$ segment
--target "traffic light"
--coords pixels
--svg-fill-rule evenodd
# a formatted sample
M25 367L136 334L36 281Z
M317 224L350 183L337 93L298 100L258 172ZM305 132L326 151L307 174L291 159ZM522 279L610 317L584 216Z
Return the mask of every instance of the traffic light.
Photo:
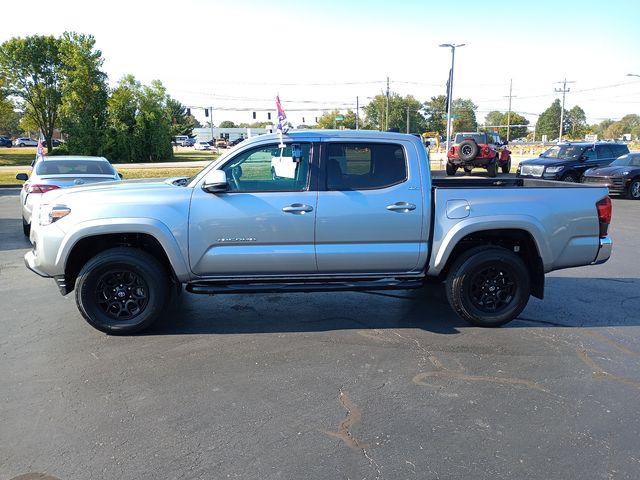
M271 112L269 112L267 113L268 119L269 120L271 120Z
M304 125L305 121L305 117L302 117L302 122Z
M189 108L186 109L186 114L187 116L191 116L191 109Z
M205 113L205 117L208 117L209 115L209 109L207 108L204 109Z
M255 120L257 117L256 112L253 112L253 119Z

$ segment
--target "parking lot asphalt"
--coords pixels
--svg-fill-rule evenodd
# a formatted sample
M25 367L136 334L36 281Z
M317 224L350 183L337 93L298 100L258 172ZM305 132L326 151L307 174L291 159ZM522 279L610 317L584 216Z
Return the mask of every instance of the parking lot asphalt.
M0 189L0 479L41 478L38 473L61 479L167 479L172 478L341 479L640 479L640 262L638 251L640 202L615 198L611 235L615 241L612 259L604 265L557 271L547 277L545 301L532 298L520 318L500 329L479 329L461 322L447 305L442 285L433 285L414 291L203 296L186 295L161 324L141 336L109 337L89 327L76 310L73 295L61 297L52 279L43 279L25 269L22 257L30 246L21 231L18 189Z

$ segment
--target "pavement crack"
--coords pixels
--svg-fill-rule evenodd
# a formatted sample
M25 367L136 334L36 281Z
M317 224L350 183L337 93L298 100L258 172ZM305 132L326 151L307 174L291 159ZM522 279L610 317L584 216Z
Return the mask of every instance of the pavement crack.
M576 351L578 358L590 368L591 368L593 378L599 380L605 379L611 381L613 381L627 385L640 389L640 381L633 379L612 374L606 371L601 367L592 359L588 355L588 350L577 346Z
M545 393L549 393L549 391L535 382L529 380L516 378L475 375L469 375L461 372L448 370L444 370L442 371L426 372L420 373L413 378L413 382L418 385L427 386L434 386L427 382L427 378L451 378L471 382L485 382L509 385L514 385L523 386L527 388Z

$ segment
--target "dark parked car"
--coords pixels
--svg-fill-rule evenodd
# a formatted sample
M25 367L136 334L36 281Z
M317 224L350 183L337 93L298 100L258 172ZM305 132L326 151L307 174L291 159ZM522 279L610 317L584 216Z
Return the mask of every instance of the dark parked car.
M0 135L0 147L4 146L5 147L12 147L12 143L11 139L5 137L1 137Z
M229 147L232 147L244 141L244 137L239 137L235 139L234 140L229 142Z
M588 183L595 183L607 185L611 193L623 194L632 199L640 200L640 153L629 153L618 158L606 167L589 169L584 173L583 182Z
M539 156L539 158L521 161L516 172L517 177L534 178L542 178L548 180L560 180L570 182L580 182L585 171L591 168L606 166L622 155L629 153L627 145L604 142L594 143L579 142L581 143L562 143L550 148Z

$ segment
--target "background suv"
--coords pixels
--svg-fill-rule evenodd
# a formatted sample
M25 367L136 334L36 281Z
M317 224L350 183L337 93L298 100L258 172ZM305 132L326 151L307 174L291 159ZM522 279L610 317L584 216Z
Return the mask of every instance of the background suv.
M541 178L549 180L558 180L570 182L580 182L584 173L587 169L610 165L617 157L629 153L627 145L606 142L592 143L580 142L578 143L563 143L552 147L540 155L539 158L521 161L516 172L517 177L534 178Z
M502 141L498 135L490 132L464 132L456 134L454 142L447 153L447 163L446 167L447 175L455 175L456 170L460 167L464 168L465 173L470 173L472 169L477 167L486 168L490 177L496 177L499 166L503 173L508 173L511 167L511 163L510 152L502 147L507 143Z

